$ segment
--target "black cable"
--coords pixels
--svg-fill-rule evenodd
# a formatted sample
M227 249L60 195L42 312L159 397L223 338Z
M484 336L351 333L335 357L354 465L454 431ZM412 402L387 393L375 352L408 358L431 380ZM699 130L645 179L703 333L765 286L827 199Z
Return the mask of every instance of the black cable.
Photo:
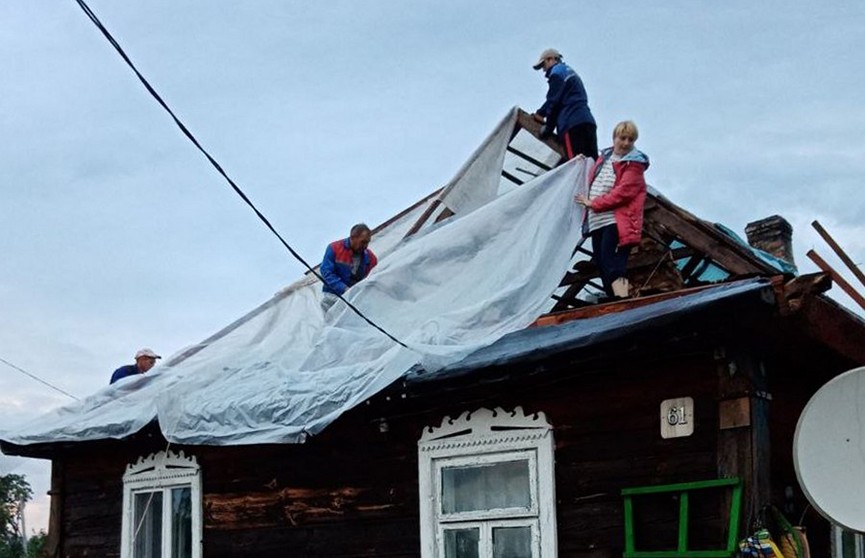
M43 384L79 402L79 398L50 383L4 359L0 357L0 362L1 362L14 369Z
M87 16L114 48L132 70L151 95L171 117L183 133L207 159L232 188L276 237L291 254L296 259L311 273L324 283L327 284L323 277L288 244L264 215L258 209L247 196L226 173L221 166L202 146L135 66L119 44L113 37L86 3L82 0L75 0ZM408 348L405 344L368 318L357 308L341 295L337 295L347 306L368 323L399 345Z

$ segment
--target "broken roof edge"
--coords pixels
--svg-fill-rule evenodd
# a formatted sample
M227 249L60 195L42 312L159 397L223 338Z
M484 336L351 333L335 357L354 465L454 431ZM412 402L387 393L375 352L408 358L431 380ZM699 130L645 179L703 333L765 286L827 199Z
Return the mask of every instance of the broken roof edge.
M648 196L655 201L664 209L674 213L717 241L723 242L726 247L735 250L756 271L771 275L777 273L793 276L797 274L797 267L750 245L724 224L711 222L695 215L680 205L674 202L655 187L648 184L647 189Z
M404 378L405 384L420 384L439 381L446 378L464 376L478 369L534 361L556 354L603 342L617 340L628 335L677 320L684 314L704 310L721 302L737 298L750 297L768 308L775 305L772 282L767 278L760 277L716 285L679 297L620 312L543 327L525 329L507 335L495 343L469 355L459 362L432 373L420 370L409 372Z

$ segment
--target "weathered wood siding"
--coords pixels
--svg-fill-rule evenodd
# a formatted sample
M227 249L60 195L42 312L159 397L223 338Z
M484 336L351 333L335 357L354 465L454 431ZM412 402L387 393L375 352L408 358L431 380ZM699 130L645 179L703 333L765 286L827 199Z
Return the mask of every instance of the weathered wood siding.
M801 382L792 379L815 366L813 353L766 360L740 347L735 368L709 344L686 342L671 350L671 345L585 358L579 364L563 359L543 361L543 374L524 369L483 371L468 382L428 386L425 390L392 388L349 413L306 444L235 447L171 447L196 456L203 472L204 554L209 558L241 556L272 557L417 557L419 553L417 442L422 429L481 406L543 411L554 428L559 556L589 558L621 556L624 544L622 488L710 479L740 467L751 486L768 466L769 448L755 448L754 440L771 439L772 452L769 484L773 503L782 506L785 487L794 486L797 510L804 508L789 454L795 420L812 393L831 375L842 370L843 363L820 361L824 374ZM57 464L60 479L60 556L118 556L120 546L122 475L128 462L166 447L160 436L150 431L128 442L82 446L64 454ZM774 397L759 412L769 415L761 427L771 429L764 438L745 431L732 436L719 431L719 403L740 388L727 377L747 370L762 377L763 387L744 383L741 389L768 388ZM674 545L677 502L666 496L655 498L638 518L638 546L648 549ZM724 501L708 496L693 500L691 540L695 546L719 546L724 536ZM660 401L687 395L695 401L694 435L665 441L660 435ZM824 550L827 539L825 523L815 518L814 546ZM765 500L744 501L742 523L749 523ZM728 449L740 453L736 440L740 440L749 455L721 455Z
M416 557L419 552L417 443L422 427L440 423L443 417L484 406L521 406L527 411L544 411L555 428L557 508L560 556L619 556L623 545L621 487L714 478L716 474L716 367L710 358L704 355L688 359L668 360L649 366L625 366L583 371L562 370L561 378L527 384L511 383L506 390L467 391L464 398L449 396L378 402L358 408L306 444L239 447L171 447L195 455L202 469L204 508L204 553L208 558L238 556ZM62 556L117 556L120 545L122 478L126 463L165 447L164 441L145 437L128 444L113 444L108 452L93 447L63 459ZM659 403L664 399L688 395L695 398L696 433L688 438L662 440L659 433ZM380 419L384 418L388 426L382 431Z

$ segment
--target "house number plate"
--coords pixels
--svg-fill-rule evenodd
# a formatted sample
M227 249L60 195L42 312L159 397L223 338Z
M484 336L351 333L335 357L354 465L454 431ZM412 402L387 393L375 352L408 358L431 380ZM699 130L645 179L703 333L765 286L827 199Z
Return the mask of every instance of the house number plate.
M669 399L662 402L660 406L660 429L662 438L672 438L692 435L694 430L693 417L693 408L694 405L692 397L682 397L684 398Z

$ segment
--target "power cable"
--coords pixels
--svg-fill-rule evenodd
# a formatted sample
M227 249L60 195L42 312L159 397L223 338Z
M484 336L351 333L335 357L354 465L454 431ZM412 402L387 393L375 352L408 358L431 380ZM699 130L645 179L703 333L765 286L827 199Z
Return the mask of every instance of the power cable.
M61 393L77 401L81 400L73 395L43 379L34 374L33 374L2 358L0 358L0 362L4 364L47 386L52 389Z
M328 284L321 275L294 250L240 188L227 174L216 160L205 150L194 136L135 66L119 44L86 3L82 0L75 0L90 20L96 26L138 78L150 94L171 117L180 130L207 159L216 170L229 184L235 192L255 213L258 217L277 238L290 253L297 260L311 273L324 283ZM405 344L375 323L341 295L337 295L348 307L369 324L399 345L408 348Z

